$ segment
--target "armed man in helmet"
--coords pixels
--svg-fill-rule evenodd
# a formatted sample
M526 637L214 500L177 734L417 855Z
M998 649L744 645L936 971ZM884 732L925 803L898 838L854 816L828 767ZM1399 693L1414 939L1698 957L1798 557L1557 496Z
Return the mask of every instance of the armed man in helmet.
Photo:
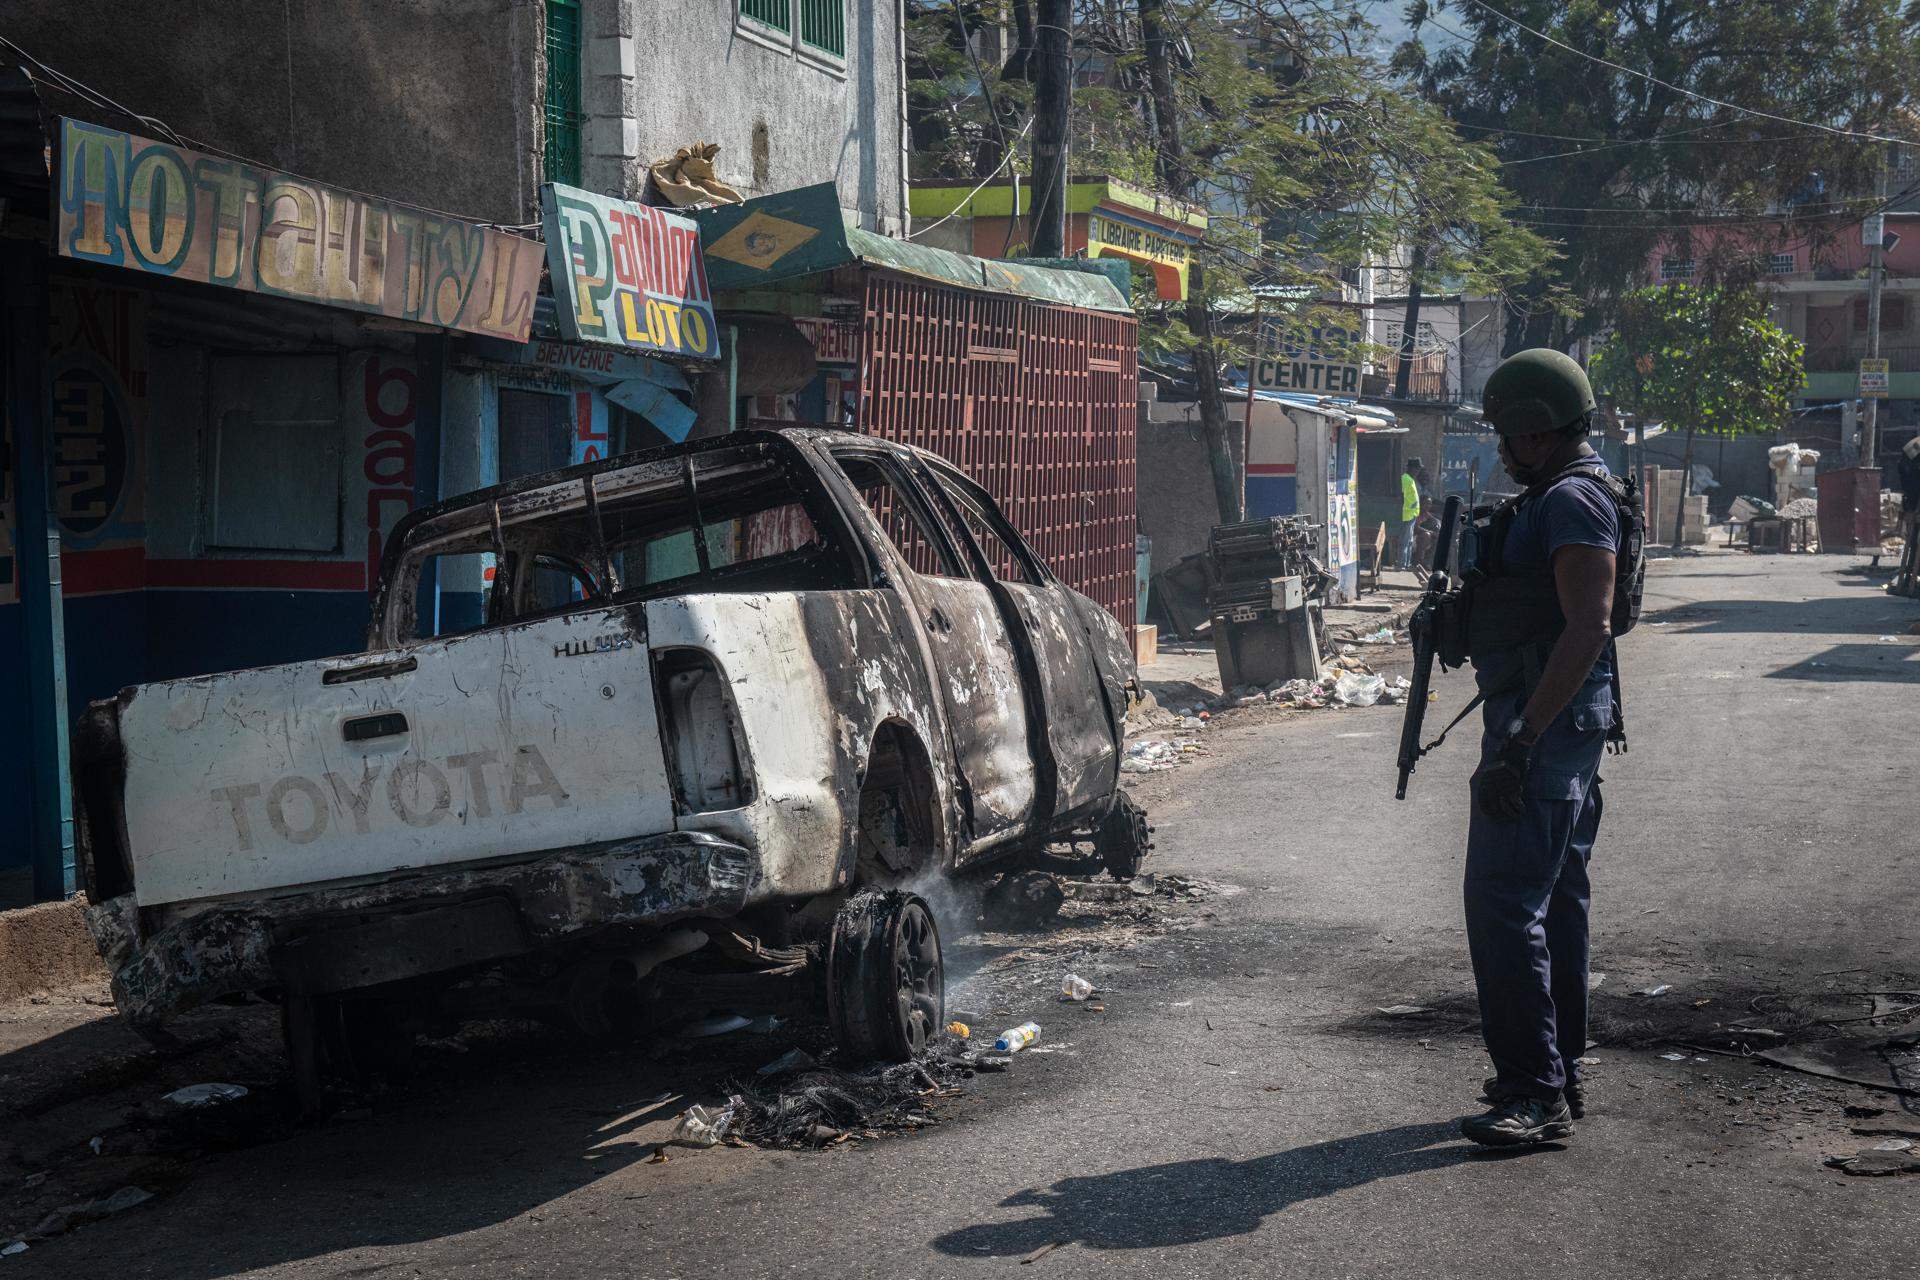
M1623 556L1638 570L1643 523L1634 489L1614 478L1586 442L1595 401L1587 376L1578 363L1557 350L1533 349L1511 356L1491 375L1483 395L1484 414L1499 435L1501 461L1524 493L1474 520L1475 562L1466 570L1460 631L1485 707L1481 762L1473 778L1465 883L1466 923L1485 1042L1497 1073L1486 1082L1487 1113L1462 1122L1464 1136L1485 1145L1520 1145L1569 1137L1585 1106L1579 1070L1588 1024L1588 862L1603 809L1597 770L1608 739L1623 740L1613 635L1637 619L1638 579L1621 579ZM1629 615L1616 610L1617 581L1634 600Z

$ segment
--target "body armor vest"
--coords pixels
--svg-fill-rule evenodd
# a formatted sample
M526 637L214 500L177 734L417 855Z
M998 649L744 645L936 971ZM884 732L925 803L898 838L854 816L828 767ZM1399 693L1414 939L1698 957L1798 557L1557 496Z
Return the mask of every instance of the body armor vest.
M1486 658L1527 645L1550 645L1566 627L1550 563L1526 569L1509 568L1504 551L1515 519L1528 504L1537 500L1556 484L1573 476L1600 487L1614 504L1622 535L1616 554L1615 588L1610 623L1615 638L1632 630L1641 614L1645 568L1645 515L1635 483L1599 471L1589 454L1499 506L1475 508L1467 533L1473 555L1461 587L1439 605L1437 653L1444 667L1458 667L1473 657Z

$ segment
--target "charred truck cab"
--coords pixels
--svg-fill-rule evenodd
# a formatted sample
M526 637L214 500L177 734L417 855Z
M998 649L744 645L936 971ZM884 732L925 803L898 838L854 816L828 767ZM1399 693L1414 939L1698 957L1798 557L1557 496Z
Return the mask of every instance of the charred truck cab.
M913 881L1043 864L1059 842L1087 838L1113 873L1130 876L1145 852L1145 823L1117 788L1132 653L1116 620L1058 582L980 488L936 456L859 435L799 430L743 433L534 476L414 512L389 539L364 654L136 686L88 708L75 747L89 916L123 1014L144 1030L209 999L252 991L282 1001L302 1090L315 1097L322 1067L362 1071L383 1037L474 1001L481 973L515 1005L597 1033L625 1024L664 1026L706 1010L824 1005L843 1046L864 1056L908 1056L943 1024L938 930Z

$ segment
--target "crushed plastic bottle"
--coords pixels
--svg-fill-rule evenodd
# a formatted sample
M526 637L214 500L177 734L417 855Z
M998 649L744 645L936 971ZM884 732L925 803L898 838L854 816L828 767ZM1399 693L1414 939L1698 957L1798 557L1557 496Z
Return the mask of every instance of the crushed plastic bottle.
M697 1104L690 1106L678 1119L669 1136L668 1141L694 1147L710 1147L718 1145L725 1140L738 1124L744 1107L744 1099L736 1095L729 1098L727 1105L712 1112Z
M1067 1001L1079 1003L1086 1000L1095 990L1093 984L1078 975L1069 974L1064 978L1060 995Z
M1029 1021L1017 1027L1006 1030L995 1041L994 1050L999 1053L1013 1054L1036 1042L1041 1035L1041 1027L1035 1022Z
M968 1024L963 1021L955 1020L949 1022L945 1028L948 1033L960 1039L968 1039L972 1033Z

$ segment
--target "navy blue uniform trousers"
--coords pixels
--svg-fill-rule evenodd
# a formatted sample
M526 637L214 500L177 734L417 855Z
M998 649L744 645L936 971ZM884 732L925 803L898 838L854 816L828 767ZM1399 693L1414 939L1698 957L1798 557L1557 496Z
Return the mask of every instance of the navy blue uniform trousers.
M1483 1034L1502 1091L1553 1100L1579 1075L1576 1061L1585 1051L1588 1022L1589 860L1603 809L1598 771L1613 713L1610 684L1591 680L1539 740L1525 791L1525 810L1517 822L1490 818L1480 812L1476 770L1465 873L1465 915ZM1485 708L1481 771L1493 760L1497 732L1518 716L1526 698L1518 691L1488 698Z

